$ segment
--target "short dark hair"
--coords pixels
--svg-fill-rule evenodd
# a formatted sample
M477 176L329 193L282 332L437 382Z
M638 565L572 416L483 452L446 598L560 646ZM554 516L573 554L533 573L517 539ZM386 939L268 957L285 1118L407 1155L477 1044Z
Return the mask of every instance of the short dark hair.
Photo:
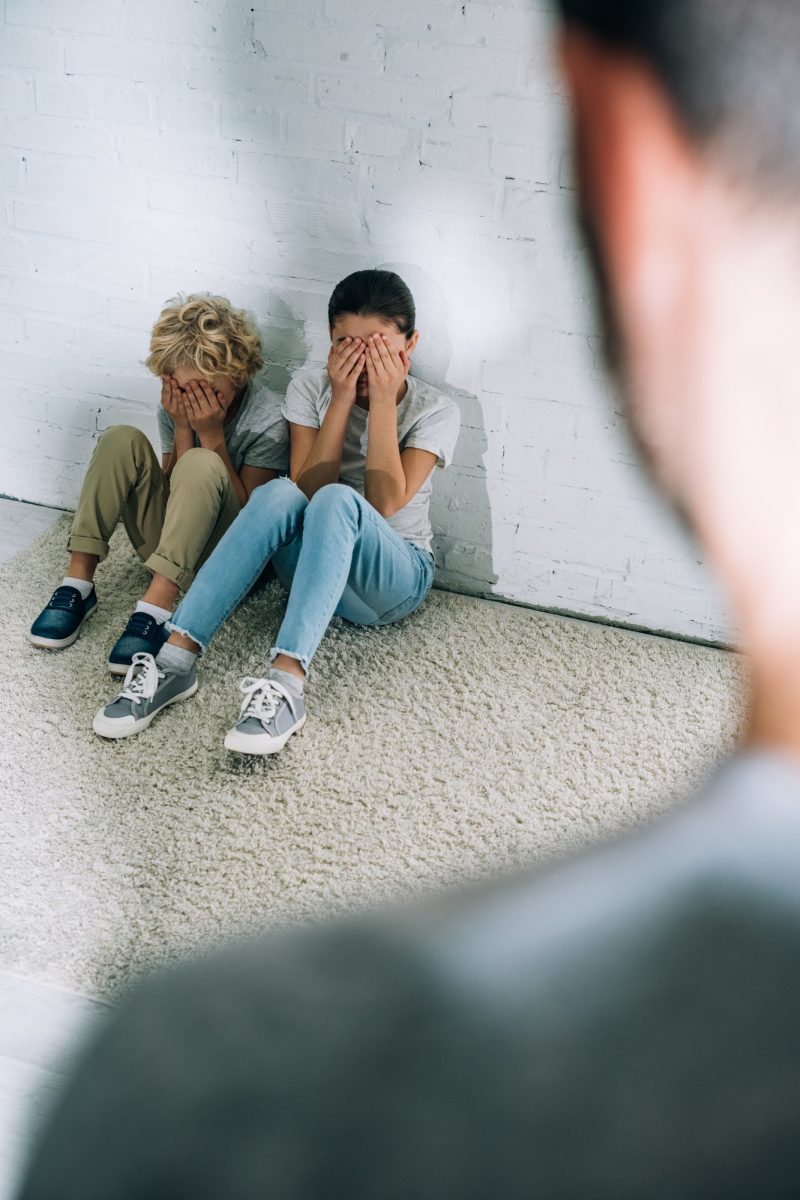
M388 270L370 269L353 273L337 284L330 298L328 309L329 326L331 330L338 317L345 314L364 316L373 315L394 323L400 332L408 338L414 333L416 318L415 304L409 288L397 274Z
M565 19L609 45L637 56L650 66L667 92L687 133L703 146L717 153L721 163L759 190L776 187L800 191L800 4L795 0L556 0Z

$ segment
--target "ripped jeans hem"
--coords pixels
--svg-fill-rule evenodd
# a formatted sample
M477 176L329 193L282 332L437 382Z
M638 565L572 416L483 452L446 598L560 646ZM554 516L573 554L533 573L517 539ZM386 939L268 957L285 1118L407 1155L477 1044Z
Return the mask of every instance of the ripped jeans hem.
M205 651L207 647L204 643L199 640L192 632L176 625L172 621L168 620L164 623L166 628L170 633L175 633L185 637L195 642L200 647L201 651Z
M306 674L308 674L310 664L310 660L308 656L277 647L273 647L270 651L269 656L269 663L272 664L277 656L282 654L286 656L294 659L299 662ZM187 635L191 637L191 634Z

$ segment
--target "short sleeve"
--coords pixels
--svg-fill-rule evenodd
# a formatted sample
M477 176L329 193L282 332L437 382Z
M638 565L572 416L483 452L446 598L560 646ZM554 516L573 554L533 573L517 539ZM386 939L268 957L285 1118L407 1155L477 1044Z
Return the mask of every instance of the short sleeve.
M174 424L171 418L162 406L157 409L157 421L162 451L162 455L170 454L173 448L174 440Z
M417 448L436 454L438 461L436 466L444 468L451 465L460 430L460 411L455 403L443 397L441 405L425 410L414 423L403 441L402 449Z
M279 421L273 422L269 429L257 435L245 449L242 464L258 468L270 469L282 472L288 471L289 455L289 433L287 423L279 411Z
M292 378L287 389L282 409L283 415L288 422L316 429L321 425L318 403L320 395L320 384L319 377L305 370L296 373Z

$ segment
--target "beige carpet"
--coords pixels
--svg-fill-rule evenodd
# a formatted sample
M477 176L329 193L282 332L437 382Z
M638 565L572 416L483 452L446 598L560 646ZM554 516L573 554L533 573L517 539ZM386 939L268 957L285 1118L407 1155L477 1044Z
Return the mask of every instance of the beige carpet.
M100 607L74 646L57 654L36 651L25 641L29 624L63 574L66 517L0 574L3 736L0 763L0 967L96 993L112 993L137 973L225 935L413 893L493 870L558 854L660 813L732 745L744 706L740 663L724 652L625 633L435 591L421 611L396 627L366 632L336 622L322 644L307 689L309 718L305 729L273 760L244 760L221 749L222 736L238 710L237 679L259 671L282 611L282 593L275 583L250 599L224 629L203 661L198 697L166 712L139 738L110 744L91 733L91 717L116 689L104 659L148 576L122 537L97 575Z

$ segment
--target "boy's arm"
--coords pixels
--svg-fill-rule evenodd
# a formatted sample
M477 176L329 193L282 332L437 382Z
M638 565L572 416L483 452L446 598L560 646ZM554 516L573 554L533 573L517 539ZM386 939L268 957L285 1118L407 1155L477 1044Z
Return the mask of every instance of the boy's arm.
M232 486L241 506L245 505L249 497L248 491L234 467L227 448L224 430L224 424L227 408L219 393L215 394L207 381L188 381L185 394L185 404L191 429L197 436L201 447L211 450L219 456L225 466Z
M162 455L162 471L168 479L175 465L182 455L195 446L194 433L190 425L179 387L173 377L164 375L162 381L161 406L171 419L174 430L171 453Z

